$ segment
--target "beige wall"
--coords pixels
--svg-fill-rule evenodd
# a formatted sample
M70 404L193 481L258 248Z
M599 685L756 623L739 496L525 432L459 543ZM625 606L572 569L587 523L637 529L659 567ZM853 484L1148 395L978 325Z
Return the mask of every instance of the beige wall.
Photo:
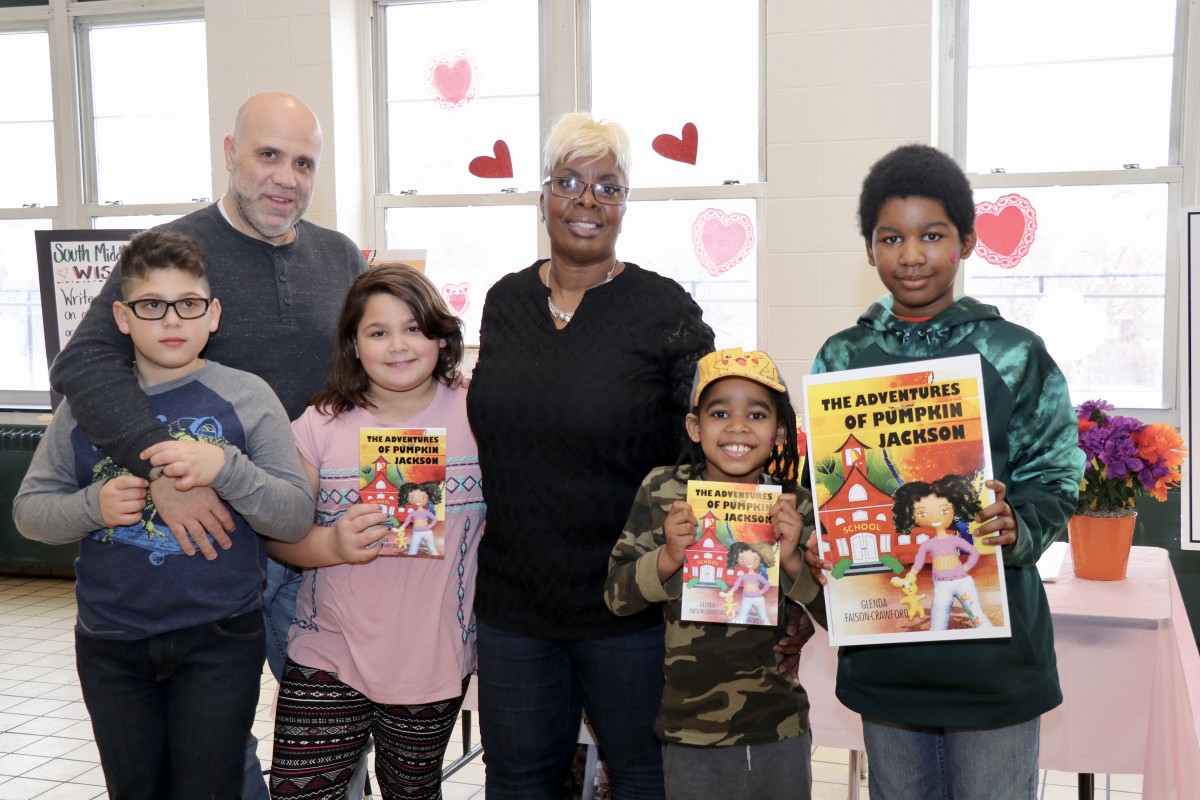
M767 188L766 219L761 221L764 345L780 363L787 379L797 386L826 336L852 324L857 315L883 291L865 260L861 238L856 233L855 206L859 184L871 162L898 144L931 139L933 2L929 0L767 0ZM322 120L326 146L310 219L369 245L370 213L365 197L372 162L365 142L369 68L359 49L366 27L363 0L206 0L210 100L214 146L214 197L225 191L226 175L219 141L232 128L234 111L249 94L268 90L292 91L311 105Z
M863 239L857 234L856 203L860 183L872 162L900 143L931 140L932 99L933 3L928 0L845 0L838 2L767 0L767 154L768 194L765 224L760 225L765 243L766 348L779 363L786 379L797 387L825 337L851 325L864 308L883 294L883 287L865 259Z

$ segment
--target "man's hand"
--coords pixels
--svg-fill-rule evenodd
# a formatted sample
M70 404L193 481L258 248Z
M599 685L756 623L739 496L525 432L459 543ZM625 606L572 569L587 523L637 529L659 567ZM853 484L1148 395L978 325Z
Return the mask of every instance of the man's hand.
M142 452L139 457L157 467L164 467L163 476L176 478L176 488L182 492L198 487L210 486L225 463L225 453L222 448L207 442L191 440L171 440L156 443Z
M782 673L797 670L799 665L800 654L804 645L816 632L812 621L801 606L793 602L785 602L785 635L774 647L775 652L783 654L783 658L778 666L778 671Z
M99 498L101 517L107 527L133 526L142 520L146 502L146 493L147 481L135 475L127 474L109 479L101 486Z
M199 487L183 492L177 489L173 478L164 476L150 482L150 494L159 515L168 526L186 556L192 556L199 550L208 561L217 558L217 553L207 536L212 536L221 549L227 550L233 545L227 533L235 528L230 512L211 488Z

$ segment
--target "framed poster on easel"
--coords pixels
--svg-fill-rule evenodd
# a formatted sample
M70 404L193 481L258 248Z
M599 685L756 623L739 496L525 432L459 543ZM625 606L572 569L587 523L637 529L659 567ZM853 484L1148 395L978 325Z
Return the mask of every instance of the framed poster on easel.
M1200 207L1193 206L1182 209L1180 255L1182 262L1180 273L1181 291L1186 299L1186 306L1180 322L1179 372L1180 376L1181 429L1183 438L1190 446L1194 440L1191 434L1197 427L1197 412L1196 398L1200 397L1200 321L1195 317L1200 311ZM1200 550L1200 531L1192 522L1197 503L1196 483L1192 478L1191 460L1184 464L1181 491L1181 550Z
M139 231L135 229L99 230L37 230L35 236L47 364L52 364L56 356L66 345L113 269L125 244ZM61 397L52 392L52 405L56 407Z

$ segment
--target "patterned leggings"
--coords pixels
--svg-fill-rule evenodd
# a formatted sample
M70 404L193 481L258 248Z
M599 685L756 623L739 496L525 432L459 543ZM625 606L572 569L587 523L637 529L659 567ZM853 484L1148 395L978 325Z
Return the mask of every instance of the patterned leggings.
M270 786L271 800L341 800L357 763L366 746L369 733L376 741L376 776L383 798L441 798L440 784L442 761L464 696L416 706L377 704L337 679L336 674L300 665L287 659L277 704ZM469 676L463 680L463 695L469 682Z

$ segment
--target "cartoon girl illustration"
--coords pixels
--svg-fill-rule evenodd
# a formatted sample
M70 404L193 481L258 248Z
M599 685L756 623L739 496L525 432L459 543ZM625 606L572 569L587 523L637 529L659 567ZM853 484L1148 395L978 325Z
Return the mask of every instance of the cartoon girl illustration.
M406 513L404 521L396 531L398 537L411 521L413 533L408 547L407 556L417 556L424 545L431 557L438 557L434 536L434 530L437 520L435 505L441 498L440 486L435 483L405 483L399 489L399 504Z
M765 596L771 587L767 575L767 569L773 562L773 549L764 543L750 543L735 541L727 551L727 569L731 571L740 566L743 570L728 591L719 593L722 598L732 596L740 588L742 592L742 600L737 614L733 622L740 624L748 624L752 613L756 615L760 624L769 623Z
M908 575L914 579L929 559L932 565L934 590L931 611L931 631L947 630L954 600L957 599L975 627L993 627L982 610L974 581L968 574L980 558L978 550L964 538L959 536L955 521L969 522L981 508L977 493L969 478L951 473L930 484L918 481L906 482L894 493L893 520L898 534L910 534L915 527L932 536L921 543ZM969 555L963 564L960 553Z

